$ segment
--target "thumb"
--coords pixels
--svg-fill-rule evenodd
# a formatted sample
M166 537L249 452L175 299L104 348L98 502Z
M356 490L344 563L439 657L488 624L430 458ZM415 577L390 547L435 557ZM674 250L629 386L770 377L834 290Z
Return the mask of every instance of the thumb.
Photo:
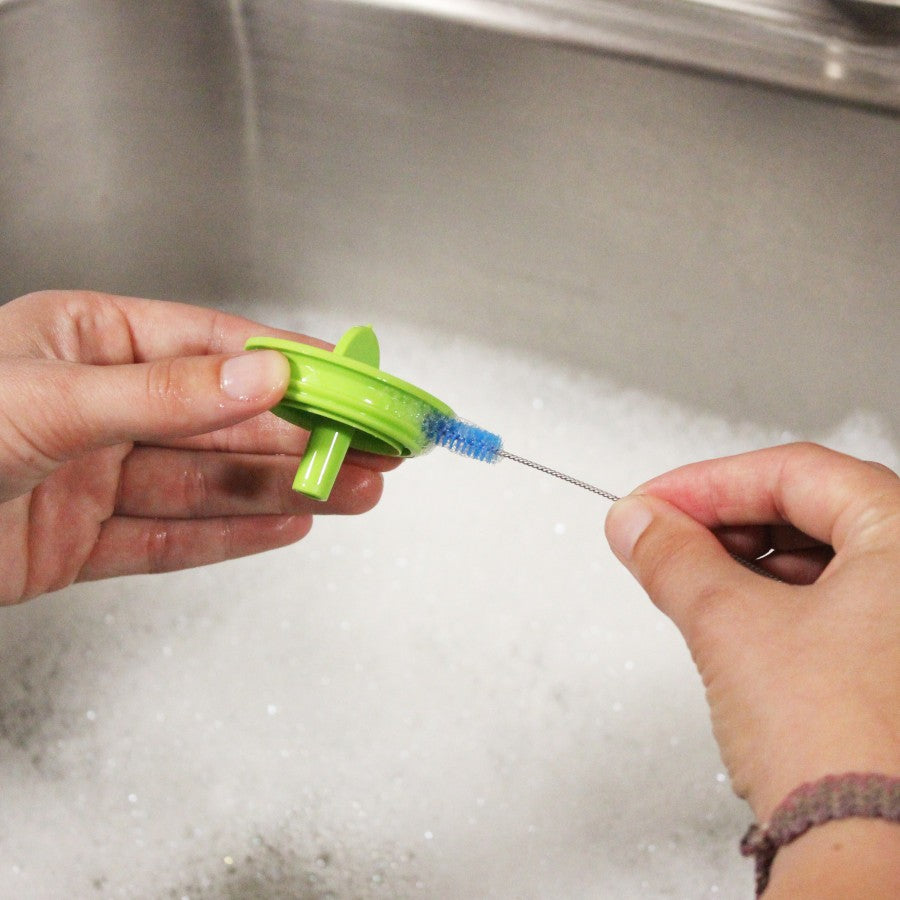
M10 359L0 361L0 481L6 494L9 483L30 476L36 483L59 464L91 449L130 441L155 442L188 435L201 434L231 425L269 409L283 396L290 375L287 360L274 350L235 354L169 358L138 364L98 366L48 360Z
M644 494L632 494L613 504L606 517L605 532L612 551L635 577L658 607L672 619L690 643L699 621L710 607L721 609L724 602L738 595L745 585L759 591L759 578L734 560L711 531L671 504L657 497Z

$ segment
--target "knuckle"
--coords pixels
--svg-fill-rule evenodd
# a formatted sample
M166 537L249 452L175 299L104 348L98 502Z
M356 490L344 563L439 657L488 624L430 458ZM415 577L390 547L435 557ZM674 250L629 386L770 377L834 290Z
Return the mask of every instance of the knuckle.
M147 367L146 384L146 391L149 398L153 400L169 401L177 392L177 383L173 370L173 359L162 359L151 362Z
M92 291L42 291L22 298L34 307L42 321L43 346L48 355L59 359L82 363L103 364L131 361L132 353L130 329L121 310L108 296Z
M785 454L783 458L783 464L789 471L808 470L816 466L822 461L823 457L834 456L835 452L813 441L796 441L784 446L783 450Z
M104 295L93 292L78 292L67 296L62 308L65 326L66 349L68 353L64 358L96 364L107 364L131 361L133 355L129 330L122 311Z
M180 376L181 370L177 359L159 359L147 364L145 389L148 400L152 407L158 409L163 415L174 415L182 408L189 399L183 380Z
M857 544L876 546L883 544L894 547L900 539L900 494L896 497L877 497L867 504L860 512L854 531L854 535Z
M866 460L867 464L875 470L885 475L892 476L895 481L900 479L900 475L888 466L880 462L872 460Z

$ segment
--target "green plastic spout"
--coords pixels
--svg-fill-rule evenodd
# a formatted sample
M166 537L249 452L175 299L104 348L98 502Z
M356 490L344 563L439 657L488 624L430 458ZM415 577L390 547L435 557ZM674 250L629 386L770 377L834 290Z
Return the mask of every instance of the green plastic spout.
M354 434L354 429L347 427L336 428L332 425L315 427L312 431L304 454L292 485L294 490L320 501L327 500L331 492Z
M347 452L351 445L355 430L352 426L321 418L319 423L312 428L307 446L293 484L293 489L317 500L324 501L329 497ZM346 331L332 352L334 356L358 361L377 369L380 361L379 345L374 331L368 326L358 326Z
M293 489L321 502L328 499L348 449L352 447L369 453L406 457L421 454L431 445L423 424L428 416L454 416L452 409L426 392L379 369L380 353L377 338L369 326L357 326L346 332L332 351L270 337L253 337L246 343L246 349L276 349L287 358L291 371L288 387L283 398L271 411L278 416L309 431L310 436L293 484Z

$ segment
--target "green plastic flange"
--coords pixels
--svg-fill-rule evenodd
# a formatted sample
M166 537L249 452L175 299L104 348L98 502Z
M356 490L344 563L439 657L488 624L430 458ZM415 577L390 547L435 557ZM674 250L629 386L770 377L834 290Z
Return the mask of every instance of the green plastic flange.
M246 342L245 349L275 349L286 357L290 366L290 380L283 398L271 411L280 417L310 431L310 438L293 484L294 490L321 501L328 499L347 450L353 448L382 455L406 457L420 455L430 444L424 433L424 422L429 415L455 416L451 408L421 389L380 370L380 353L376 335L370 326L357 326L346 332L332 351L294 342L268 337L253 337Z

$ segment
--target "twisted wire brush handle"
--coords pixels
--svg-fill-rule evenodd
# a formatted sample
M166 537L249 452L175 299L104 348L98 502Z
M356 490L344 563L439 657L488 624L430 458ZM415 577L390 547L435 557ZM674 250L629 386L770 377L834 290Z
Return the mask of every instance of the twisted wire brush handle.
M568 483L599 495L613 502L618 501L620 497L600 488L569 475L533 461L501 449L495 453L498 457L511 460L562 480Z

